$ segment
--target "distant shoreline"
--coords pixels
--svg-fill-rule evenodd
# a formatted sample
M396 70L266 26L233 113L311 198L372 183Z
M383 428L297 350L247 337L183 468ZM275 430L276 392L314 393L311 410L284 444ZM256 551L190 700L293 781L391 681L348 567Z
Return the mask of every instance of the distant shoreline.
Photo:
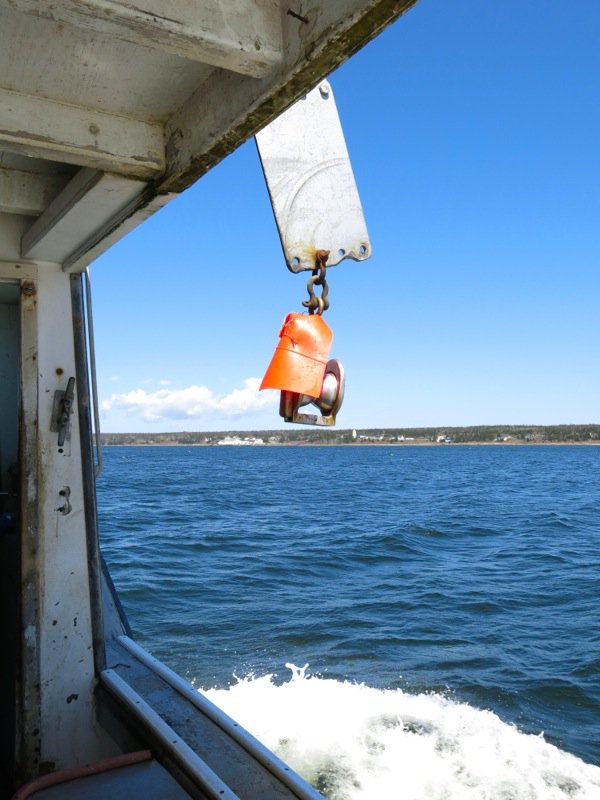
M356 442L340 443L307 442L303 441L297 442L290 441L274 443L264 442L258 445L243 445L258 447L333 447L337 446L344 447L372 447L376 448L383 447L439 447L458 446L479 447L483 446L496 447L521 447L544 446L554 447L569 446L576 446L589 447L600 446L600 441L584 442L580 441L540 442L495 442L483 441L457 442L444 444L433 442L374 442L360 443ZM173 441L169 442L147 442L119 443L103 442L101 447L239 447L240 445L233 444L201 443L184 443Z
M144 433L100 433L100 443L104 446L294 446L336 445L360 447L371 446L411 447L465 445L475 446L584 445L600 445L600 424L581 425L532 426L512 425L468 426L464 427L341 429L313 426L292 426L288 428L273 430L199 432L195 431Z

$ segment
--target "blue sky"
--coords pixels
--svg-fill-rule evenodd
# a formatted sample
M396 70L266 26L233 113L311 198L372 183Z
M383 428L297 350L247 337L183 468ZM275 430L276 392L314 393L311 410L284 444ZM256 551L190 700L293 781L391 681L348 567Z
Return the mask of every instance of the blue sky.
M331 306L325 318L335 335L331 355L343 361L347 375L346 397L337 424L344 428L599 422L600 374L598 367L600 272L600 4L595 0L508 0L504 2L421 0L417 6L330 76L370 233L374 256L364 263L344 262L328 271ZM292 275L285 265L253 139L92 265L101 425L105 431L225 430L282 427L275 396L255 391L270 360L284 315L299 310L306 295L306 274Z

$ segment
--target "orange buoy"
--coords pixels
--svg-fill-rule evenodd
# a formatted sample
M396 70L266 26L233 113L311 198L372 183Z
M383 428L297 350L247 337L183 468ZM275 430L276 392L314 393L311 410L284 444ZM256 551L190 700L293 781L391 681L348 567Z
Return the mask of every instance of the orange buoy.
M333 333L319 314L310 315L291 312L286 316L279 334L280 340L259 389L273 388L318 398L321 392L329 352L333 338Z

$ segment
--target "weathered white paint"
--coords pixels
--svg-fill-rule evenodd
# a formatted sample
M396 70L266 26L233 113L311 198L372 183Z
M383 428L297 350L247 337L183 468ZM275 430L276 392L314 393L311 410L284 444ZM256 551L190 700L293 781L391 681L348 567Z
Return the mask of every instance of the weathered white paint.
M64 185L65 181L61 175L42 175L24 171L4 168L0 167L0 212L33 216L39 216Z
M124 209L122 214L118 214L116 219L112 219L111 224L108 230L100 231L98 237L95 236L82 245L81 251L73 253L66 261L62 268L69 272L80 272L89 264L125 235L166 205L178 195L174 194L154 195L151 200L138 207Z
M71 448L59 449L57 434L50 431L54 392L65 389L69 377L75 375L73 333L70 309L70 279L59 266L46 264L39 274L36 285L37 347L36 351L37 393L37 423L32 424L37 431L37 474L31 474L29 492L34 497L37 511L37 549L29 554L28 571L37 578L39 596L36 603L37 653L40 691L40 760L54 765L58 768L83 763L106 752L103 737L97 727L94 710L94 669L86 538L78 416L76 409L71 418ZM60 513L65 500L59 492L69 486L70 514Z
M37 0L0 0L0 5L46 19L63 22L91 31L176 55L181 57L257 77L265 74L282 59L282 36L279 3L274 0L235 0L225 3L220 0L179 0L175 3L164 4L164 0L136 0L136 2L104 0L62 0L51 3L41 3Z
M22 594L22 660L20 692L17 702L20 729L16 757L26 775L36 775L42 763L60 768L80 764L116 753L116 746L96 724L94 702L94 673L81 462L77 410L72 417L72 435L70 452L59 453L56 433L49 432L54 391L64 389L69 376L75 374L73 336L70 312L70 279L58 264L0 261L0 281L7 280L22 286L20 305L21 381L26 390L21 394ZM72 511L65 516L56 510L65 502L59 491L69 485Z
M67 105L84 106L147 121L164 121L191 93L194 89L214 68L208 65L187 61L176 56L111 37L40 17L22 14L0 5L0 87L24 94L59 100Z
M54 237L65 224L48 215L25 236L23 253L39 259L64 261L66 270L81 269L115 240L184 189L293 102L417 0L336 0L294 8L276 0L245 0L167 3L163 0L62 0L46 4L30 0L0 0L0 165L3 151L68 165L75 165L150 182L142 194L130 196L125 204L105 205L101 220L89 213L78 216L78 241L59 245ZM0 239L0 258L15 257L13 238L5 245ZM14 202L13 211L41 205ZM192 56L184 49L200 42ZM79 201L83 204L93 196L90 191Z
M9 262L20 258L20 242L23 235L31 224L32 217L14 214L0 214L0 261L5 261Z
M142 194L146 185L144 182L90 169L81 169L22 237L21 256L34 259L40 257L62 263L92 235L131 201Z
M284 59L281 65L261 80L254 80L229 72L212 76L199 86L191 97L170 118L165 127L167 166L164 179L160 183L160 191L180 191L276 117L340 63L416 2L411 0L333 0L314 4L303 13L304 21L290 15L288 6L282 4L282 18L284 26Z
M160 125L97 111L86 107L77 107L50 100L0 89L0 148L35 157L40 157L145 178L155 176L164 169L163 131Z
M38 519L38 453L37 449L38 371L38 344L36 291L38 274L37 265L28 265L0 263L0 277L16 278L22 286L26 280L34 292L21 295L20 309L21 321L20 375L22 384L28 390L22 392L20 413L21 499L21 626L23 633L21 645L21 677L16 707L19 721L19 733L16 743L16 760L24 766L25 774L33 777L38 771L40 760L41 702L40 675L40 620L41 580L40 570L41 552Z
M0 280L19 283L23 280L37 280L38 272L38 264L24 261L20 262L16 262L12 260L0 259ZM42 263L41 267L46 267Z
M89 168L81 168L63 189L43 211L23 236L21 243L21 254L25 257L41 242L48 239L60 224L84 197L97 185L103 174L103 172ZM62 260L48 253L49 260L58 261Z

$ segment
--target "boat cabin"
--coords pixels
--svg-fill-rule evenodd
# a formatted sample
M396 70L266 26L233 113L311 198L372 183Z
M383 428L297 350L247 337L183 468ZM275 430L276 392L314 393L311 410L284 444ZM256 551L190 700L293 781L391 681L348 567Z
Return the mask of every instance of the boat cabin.
M45 3L34 0L0 0L0 622L4 640L0 653L0 798L103 797L315 798L318 794L242 729L134 642L100 553L97 533L95 480L101 468L101 455L94 445L98 406L95 394L91 289L87 267L97 256L181 192L245 140L257 133L349 56L410 7L416 0L255 1L73 0Z

